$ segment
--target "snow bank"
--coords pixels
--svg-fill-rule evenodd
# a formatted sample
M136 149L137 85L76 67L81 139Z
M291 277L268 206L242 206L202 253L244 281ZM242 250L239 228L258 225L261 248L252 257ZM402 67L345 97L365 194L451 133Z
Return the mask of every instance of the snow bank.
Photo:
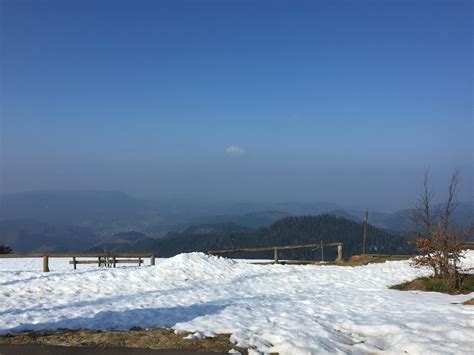
M359 353L377 352L398 353L469 353L474 347L474 307L460 304L474 295L452 296L434 293L404 292L389 289L386 287L429 273L411 268L407 261L397 261L358 267L257 265L191 252L168 259L159 259L154 267L124 267L113 269L99 269L95 267L81 267L73 271L67 259L51 259L51 273L42 273L40 259L0 259L0 333L59 328L126 329L133 327L171 327L179 331L188 331L197 336L211 336L217 333L232 333L231 340L242 346L265 352L278 352L282 354ZM470 252L465 263L468 268L474 266L474 252Z

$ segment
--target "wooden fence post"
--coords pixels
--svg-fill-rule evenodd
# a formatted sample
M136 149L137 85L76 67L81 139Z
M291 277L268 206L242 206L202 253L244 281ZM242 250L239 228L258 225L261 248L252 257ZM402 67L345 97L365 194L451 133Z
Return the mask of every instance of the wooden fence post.
M75 271L77 268L76 257L71 258L73 259L73 265Z
M276 248L274 248L274 263L277 264L279 263L278 256L278 249Z
M49 269L49 258L46 254L44 257L43 255L43 272L47 272L51 271Z
M153 255L151 255L150 260L150 265L153 266L155 265L155 256Z
M337 252L338 256L337 257L336 262L343 262L343 247L342 243L337 246Z

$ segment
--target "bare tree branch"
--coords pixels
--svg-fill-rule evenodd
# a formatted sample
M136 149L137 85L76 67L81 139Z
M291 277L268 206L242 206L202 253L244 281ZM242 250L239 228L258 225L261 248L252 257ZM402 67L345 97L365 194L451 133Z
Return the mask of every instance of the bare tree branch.
M428 267L432 268L436 277L440 277L444 282L448 291L452 292L460 288L462 281L462 274L460 271L460 260L464 257L463 244L472 232L472 225L468 228L463 228L452 223L452 216L458 204L456 199L460 177L460 173L457 169L453 174L448 189L448 197L440 216L438 215L439 211L434 213L432 203L433 193L429 183L429 175L425 171L423 186L423 191L418 198L414 216L417 218L418 224L422 223L422 230L418 229L414 231L416 249L420 255L411 260L414 267Z
M460 177L460 171L456 170L452 175L450 183L448 187L448 196L445 207L444 216L444 227L445 231L448 231L451 218L454 211L458 205L458 203L456 200L456 196L458 188Z

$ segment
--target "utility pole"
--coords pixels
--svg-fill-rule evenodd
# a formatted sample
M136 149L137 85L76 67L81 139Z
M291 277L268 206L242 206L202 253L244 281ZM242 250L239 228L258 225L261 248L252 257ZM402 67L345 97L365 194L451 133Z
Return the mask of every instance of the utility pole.
M363 237L363 241L362 254L366 254L366 243L367 237L368 219L368 209L366 208L364 212L365 212L364 232Z

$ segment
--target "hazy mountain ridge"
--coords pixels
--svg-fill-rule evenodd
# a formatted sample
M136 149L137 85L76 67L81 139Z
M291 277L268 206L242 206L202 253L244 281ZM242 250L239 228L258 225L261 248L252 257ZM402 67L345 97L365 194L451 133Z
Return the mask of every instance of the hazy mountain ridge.
M193 234L184 232L178 233L169 233L167 237L156 241L155 251L158 256L168 257L182 252L199 251L205 252L218 249L230 249L244 247L267 247L279 245L306 244L325 242L344 242L344 255L347 257L352 254L361 252L363 229L362 224L334 215L323 214L318 216L294 216L281 219L269 226L244 232L211 233L197 237ZM392 254L402 254L411 252L411 247L408 246L404 237L397 236L373 226L369 225L367 243L369 252ZM310 250L285 251L282 255L292 257L315 258L315 252ZM231 256L254 258L252 257L271 258L271 253L253 253L251 254L240 254ZM335 249L326 250L326 256L330 258L335 257Z
M251 228L245 227L232 222L224 222L226 223L210 224L204 224L190 227L183 231L182 233L198 235L203 235L215 233L241 232L251 230Z
M39 252L56 252L79 251L83 249L79 246L86 245L93 245L101 241L94 232L88 228L84 227L55 225L46 224L41 222L29 220L16 220L14 221L0 221L0 244L8 245L16 253Z
M216 224L230 222L246 227L252 228L256 228L269 225L274 222L280 219L291 215L290 213L279 211L270 210L268 211L258 211L254 212L246 213L242 215L228 215L206 216L197 218L189 223Z
M411 230L415 224L413 220L414 210L412 209L405 209L389 213L369 213L369 220L373 224L381 228L397 231L401 231L405 232ZM474 224L474 205L469 203L460 202L453 213L451 222L459 225L466 226ZM438 204L433 206L433 211L439 210L443 208L444 205Z
M278 245L311 244L323 242L342 242L344 246L344 253L345 257L361 252L363 228L361 224L344 218L325 214L317 216L288 217L281 219L269 226L256 229L244 228L231 223L195 226L180 232L171 232L164 238L152 240L146 238L132 243L106 243L90 249L90 251L102 251L106 250L120 252L131 251L144 251L153 252L160 257L168 257L179 253L195 251L205 252L218 249L229 249L245 247L268 247ZM367 251L374 253L399 254L411 253L412 249L407 243L407 239L369 225L367 245ZM291 250L283 252L281 257L317 259L321 257L320 250ZM227 255L233 257L256 258L272 258L270 251L260 253L254 253ZM325 250L326 260L334 258L336 252L334 248Z
M253 228L269 225L280 218L291 215L319 214L340 206L326 203L303 203L289 202L285 203L221 202L211 202L195 200L177 199L163 199L159 200L136 198L119 191L83 191L50 190L5 194L0 196L0 220L9 220L28 219L50 224L65 225L73 225L92 228L97 234L106 237L123 231L134 230L145 233L153 237L160 237L171 231L182 230L192 225L231 222Z
M189 228L193 229L196 235L209 235L219 225L234 224L232 232L226 225L224 233L241 232L248 228L254 229L268 226L281 219L297 213L308 215L326 213L361 224L363 213L328 203L244 203L222 202L211 203L183 200L163 200L157 201L135 198L123 193L114 191L38 191L0 196L0 242L11 246L15 252L48 250L57 251L85 250L98 246L107 249L115 248L114 244L120 244L120 248L133 247L151 247L156 237L163 238L190 232ZM411 226L410 215L412 210L407 209L389 213L385 213L369 210L369 224L399 233L408 230ZM466 225L474 222L473 204L461 203L454 214L454 222ZM120 242L120 232L133 231L144 235L134 240Z
M90 252L143 252L150 251L150 248L155 245L156 239L149 237L145 234L133 231L119 233L109 238L104 242L97 244L93 246L84 246L85 251Z
M273 203L261 202L254 203L250 202L240 202L233 205L228 209L227 213L237 215L260 212L277 211L289 214L290 215L316 215L341 208L341 206L336 204L325 202L317 202L313 203L301 202L277 202Z

